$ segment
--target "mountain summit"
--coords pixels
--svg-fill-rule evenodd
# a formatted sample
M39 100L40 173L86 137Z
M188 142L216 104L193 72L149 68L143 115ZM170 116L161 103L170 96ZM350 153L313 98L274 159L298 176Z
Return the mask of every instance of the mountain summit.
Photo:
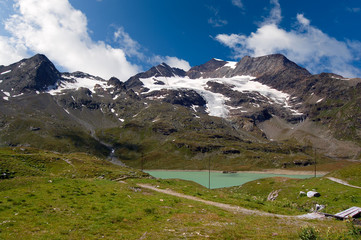
M139 80L141 78L162 77L174 77L176 76L183 77L187 74L184 70L176 68L173 68L166 64L167 63L163 63L153 67L146 72L140 73L132 77L127 81L125 83L127 88L131 89L138 88L143 85ZM158 82L159 85L165 84L162 82Z
M2 82L0 84L1 89L5 92L8 92L14 95L24 93L35 90L36 91L43 91L57 82L60 77L60 74L53 64L46 56L41 54L38 54L28 59L25 59L19 62L6 67L0 65L0 70Z

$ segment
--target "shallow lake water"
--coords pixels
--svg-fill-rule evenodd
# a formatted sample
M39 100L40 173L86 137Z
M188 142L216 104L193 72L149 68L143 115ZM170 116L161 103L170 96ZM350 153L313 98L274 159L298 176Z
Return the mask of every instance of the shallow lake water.
M238 172L234 173L210 172L210 189L229 187L242 185L242 184L259 179L271 177L285 177L302 179L309 178L313 177L313 175L287 175L283 174L261 173ZM186 180L193 181L204 186L208 188L209 186L209 171L174 171L150 170L146 170L146 172L154 177L164 179L181 179Z

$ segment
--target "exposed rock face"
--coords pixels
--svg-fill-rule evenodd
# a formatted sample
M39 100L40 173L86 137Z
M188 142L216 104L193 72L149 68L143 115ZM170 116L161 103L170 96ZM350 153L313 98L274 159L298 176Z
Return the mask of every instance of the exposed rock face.
M246 56L240 60L235 69L233 74L251 75L252 76L259 77L266 74L269 75L273 75L279 72L284 71L298 71L302 75L311 75L307 70L299 66L282 55L280 54L274 54L260 57L252 57Z
M222 60L212 59L204 64L193 67L187 72L179 69L172 68L163 63L145 72L136 75L125 82L127 88L136 89L138 90L143 84L139 79L139 78L185 76L187 76L192 79L201 78L218 78L240 76L247 75L255 77L257 81L280 90L288 90L293 89L300 80L312 75L308 71L289 60L284 56L280 54L275 54L256 58L247 56L242 59L232 67L226 64L229 63Z
M193 79L203 77L208 77L208 75L214 73L214 71L222 67L227 64L227 62L222 60L218 60L213 58L214 59L212 59L204 64L197 66L191 68L186 74L189 77Z
M361 85L361 79L346 79L341 76L335 74L329 73L323 73L319 74L308 76L299 81L297 87L294 91L293 95L299 97L302 101L311 103L315 103L322 98L337 99L344 101L349 101L353 97L350 93L350 89L360 89Z
M92 110L99 109L100 105L100 103L95 100L92 96L92 93L86 88L81 88L77 91L72 93L71 95L69 94L59 97L60 101L64 107L68 108L77 109L81 109L85 107Z
M71 76L73 78L91 78L99 80L103 80L104 81L102 78L88 74L80 71L75 71L77 72L68 73L64 73L61 75L66 76Z
M172 104L176 104L188 107L197 106L202 106L206 105L206 101L196 92L192 90L168 90L164 89L159 91L154 91L148 94L144 94L145 98L152 99L159 99L162 101L167 102Z
M251 57L247 56L243 58L233 67L228 66L226 61L213 59L204 64L191 68L186 75L193 79L202 77L205 78L214 78L231 77L245 75L256 77L258 81L275 88L279 90L286 90L295 86L297 81L307 76L311 75L307 70L299 66L282 55L280 54L275 54L259 57Z
M258 81L262 83L275 88L279 90L288 90L292 88L295 88L298 81L306 77L311 75L307 70L299 66L293 62L289 60L284 56L280 54L273 54L275 55L270 55L259 57L254 58L247 56L241 59L231 76L240 75L250 75L256 77Z
M107 84L109 85L107 86L113 86L118 90L126 90L126 88L125 84L118 79L118 78L113 77L109 79Z
M4 91L8 92L14 95L31 91L42 91L46 89L51 86L55 85L60 78L60 74L53 64L45 55L38 54L33 57L28 59L25 59L19 62L6 67L0 67L0 73L5 73L1 75L2 82L0 84L0 88Z
M153 67L147 71L142 73L140 73L132 77L125 82L125 86L129 89L139 90L143 84L139 79L142 78L146 78L155 77L153 78L160 77L167 77L180 76L184 76L187 74L184 70L176 68L173 68L165 63L160 64L160 65Z

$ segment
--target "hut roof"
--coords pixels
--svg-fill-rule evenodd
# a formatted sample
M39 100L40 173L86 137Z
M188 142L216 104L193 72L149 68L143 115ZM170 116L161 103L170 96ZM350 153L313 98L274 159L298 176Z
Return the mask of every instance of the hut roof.
M352 207L336 214L334 215L339 218L344 218L342 219L351 217L353 218L361 215L361 208L359 207Z

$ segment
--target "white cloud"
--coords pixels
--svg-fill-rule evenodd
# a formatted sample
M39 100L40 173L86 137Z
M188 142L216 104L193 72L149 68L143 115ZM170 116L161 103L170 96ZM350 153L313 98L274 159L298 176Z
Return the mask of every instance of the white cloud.
M123 50L113 48L102 41L94 42L90 37L88 33L86 16L81 12L73 8L67 0L49 0L45 1L39 0L17 0L15 7L16 13L6 20L5 27L18 42L23 42L26 47L33 52L38 52L46 55L57 64L69 71L75 71L79 70L106 78L114 76L124 80L138 71L139 67L128 62Z
M5 28L10 34L10 36L0 36L0 64L7 65L20 60L35 53L41 53L46 55L57 65L66 71L82 71L105 78L109 78L115 76L124 81L142 70L140 66L130 62L129 58L137 59L139 63L148 64L156 58L147 56L142 51L144 50L138 42L132 39L128 33L121 27L114 32L114 40L118 45L117 49L102 41L93 41L90 36L86 17L81 11L74 9L67 0L15 0L14 9L15 13L4 21ZM171 66L182 68L189 68L189 62L175 57L163 56L159 56L158 60L166 62Z
M235 34L220 34L215 37L216 40L233 50L233 58L240 58L246 55L259 56L275 53L281 53L285 55L293 61L304 66L313 73L318 73L324 71L333 72L348 77L361 76L360 70L353 66L353 62L357 60L361 55L360 51L355 51L361 42L353 41L340 41L327 35L317 28L311 25L310 21L302 14L297 14L297 25L294 29L287 31L279 27L282 16L280 6L277 0L270 0L274 7L270 12L270 16L264 20L257 30L249 35Z
M164 62L171 67L183 69L183 70L187 71L191 68L190 63L182 59L180 59L176 57L165 56L165 57L157 55L158 56L151 57L153 58L149 61L153 64L159 64L163 62Z
M224 26L228 24L228 21L221 19L218 17L213 17L208 19L208 23L214 27L220 27Z
M273 7L270 11L270 15L264 20L263 25L274 24L279 24L281 22L282 18L281 12L281 8L279 3L278 0L270 0L270 2L273 6Z
M310 24L310 20L309 20L306 18L305 18L303 14L297 14L297 18L298 22L302 25L300 26L309 26Z
M11 64L20 60L28 56L27 52L27 48L22 44L17 42L17 41L10 37L0 36L0 64L7 65Z
M228 21L223 19L219 16L219 9L213 6L208 6L209 11L211 12L213 16L208 19L208 23L214 27L222 27L228 24Z
M232 4L237 7L243 9L244 7L242 0L232 0Z
M120 27L114 34L114 39L122 48L127 56L131 57L135 57L136 59L149 64L156 65L160 64L160 63L164 62L170 66L182 69L187 71L191 68L189 62L182 59L176 57L166 56L162 56L156 55L148 56L142 53L146 51L139 43L131 38L129 34L124 31L124 28Z
M361 58L361 42L357 40L347 40L347 45L350 49L354 55L356 61L359 61Z
M141 46L137 41L133 40L127 32L125 32L123 27L119 27L115 33L114 31L114 39L122 48L127 56L132 57L136 57L141 60L143 60L145 59L145 55L141 52Z

